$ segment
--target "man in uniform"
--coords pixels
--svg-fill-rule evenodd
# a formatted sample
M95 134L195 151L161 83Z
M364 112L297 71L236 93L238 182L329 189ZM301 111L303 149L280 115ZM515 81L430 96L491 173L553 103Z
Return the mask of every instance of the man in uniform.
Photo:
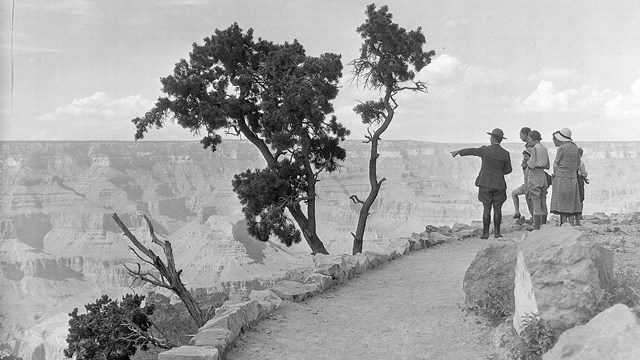
M489 236L489 229L491 221L491 210L493 207L494 237L498 238L502 237L500 230L502 215L501 209L503 204L507 199L506 186L504 175L511 173L512 169L509 152L501 147L500 142L505 139L502 129L496 128L491 132L486 134L490 135L490 145L477 148L468 148L450 152L453 157L459 156L469 156L469 155L481 157L482 163L480 171L475 183L479 189L478 198L483 204L483 232L482 239L487 239Z

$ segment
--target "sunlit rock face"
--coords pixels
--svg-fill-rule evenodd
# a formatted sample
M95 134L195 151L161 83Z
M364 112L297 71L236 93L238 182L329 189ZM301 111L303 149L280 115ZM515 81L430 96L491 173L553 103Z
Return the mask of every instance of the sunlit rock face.
M15 345L24 339L19 353L25 358L56 358L61 341L56 331L45 331L56 324L64 326L66 316L72 309L93 301L104 293L116 298L129 290L132 279L122 267L123 262L135 263L136 259L111 216L115 211L139 239L148 244L150 240L145 223L136 213L146 212L153 220L156 233L171 240L186 285L198 293L220 290L232 292L263 288L287 275L287 271L310 262L308 245L300 244L288 249L274 242L260 243L248 236L242 222L239 202L231 187L233 175L249 169L261 168L265 164L257 150L248 141L225 141L215 153L203 149L198 142L0 142L0 310L3 317L0 340ZM480 167L480 159L472 157L452 158L449 152L470 145L442 144L408 141L383 141L379 146L378 176L386 179L368 221L364 249L375 251L386 246L390 239L423 231L426 224L451 225L456 222L468 223L479 218L481 211L474 182ZM640 212L640 142L606 143L578 143L585 151L584 161L590 174L591 184L586 187L585 213ZM368 196L367 174L369 147L359 141L345 142L347 158L339 172L321 175L318 187L318 233L331 253L350 253L352 236L357 222L359 206L349 200L349 195ZM513 189L522 183L521 160L522 143L504 144L511 153L514 172L506 177L509 188ZM48 334L39 344L36 340L41 330ZM514 211L509 201L504 208L505 215ZM552 161L556 150L549 146Z

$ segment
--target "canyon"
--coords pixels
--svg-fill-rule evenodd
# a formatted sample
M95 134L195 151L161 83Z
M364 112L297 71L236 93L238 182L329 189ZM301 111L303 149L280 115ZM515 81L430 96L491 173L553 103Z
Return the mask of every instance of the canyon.
M261 168L265 164L256 148L246 140L225 140L215 152L204 150L198 142L0 142L0 341L26 360L61 358L67 331L68 313L106 294L113 298L132 291L144 292L150 289L133 282L122 263L136 264L136 258L111 216L115 212L141 241L150 245L148 230L139 213L149 214L158 235L171 241L179 268L183 269L183 282L196 294L223 292L231 295L265 287L288 276L290 271L311 263L310 250L304 242L287 248L276 240L263 243L251 238L246 231L240 204L231 186L233 175L249 169ZM481 162L476 157L452 158L448 152L476 144L449 144L409 141L384 141L379 145L378 176L387 178L372 210L365 236L364 249L375 251L397 237L423 231L426 225L448 225L478 221L482 210L474 184ZM640 212L640 142L578 142L585 152L583 160L589 173L590 184L586 186L584 214ZM350 253L352 236L356 226L359 207L349 199L350 195L366 196L368 192L367 170L369 151L368 144L353 140L344 143L348 156L339 171L320 174L317 204L318 232L330 253ZM509 192L523 183L520 165L523 143L504 143L510 153L514 170L507 178ZM511 216L514 210L510 199L503 208L504 216ZM546 143L553 161L556 150ZM521 201L521 213L527 213Z

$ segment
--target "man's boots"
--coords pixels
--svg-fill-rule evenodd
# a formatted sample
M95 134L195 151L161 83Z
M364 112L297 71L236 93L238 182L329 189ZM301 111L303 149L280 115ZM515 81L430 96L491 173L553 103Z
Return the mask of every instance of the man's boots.
M481 237L481 239L488 239L489 235L489 229L491 220L491 216L490 211L484 211L483 214L483 233Z
M501 224L502 216L501 212L494 212L494 238L501 238L502 236L500 232L500 228Z
M541 226L542 216L540 215L533 215L533 226L535 230L539 230Z

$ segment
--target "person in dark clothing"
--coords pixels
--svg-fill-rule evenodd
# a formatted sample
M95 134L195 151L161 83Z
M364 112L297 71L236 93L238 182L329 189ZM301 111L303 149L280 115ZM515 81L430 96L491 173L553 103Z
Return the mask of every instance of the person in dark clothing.
M491 210L493 206L494 237L498 238L502 237L500 230L502 215L501 209L503 204L507 199L506 184L504 176L512 172L511 162L509 152L500 146L501 141L505 139L503 131L497 127L491 132L486 134L490 135L490 145L477 148L468 148L450 152L453 157L459 156L476 156L481 157L482 161L481 169L474 185L479 187L478 200L483 203L483 232L482 239L487 239L489 236L489 229L491 221Z

